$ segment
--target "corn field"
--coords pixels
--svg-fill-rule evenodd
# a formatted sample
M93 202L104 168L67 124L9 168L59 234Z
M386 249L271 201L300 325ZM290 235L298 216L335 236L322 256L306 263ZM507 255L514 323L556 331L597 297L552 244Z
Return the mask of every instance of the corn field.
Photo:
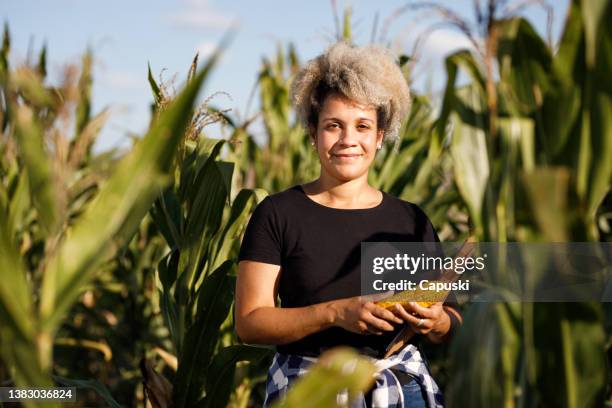
M92 148L110 114L107 110L92 113L92 53L85 52L79 65L68 66L59 85L47 79L47 48L40 49L36 63L12 67L10 26L5 26L0 54L0 387L77 387L78 406L145 407L258 407L263 403L266 373L275 349L241 343L233 330L233 307L238 249L250 214L266 195L318 177L319 164L304 129L295 120L289 98L290 82L302 63L295 44L280 44L275 55L263 58L257 82L260 111L255 115L264 123L266 141L256 142L252 118L240 119L197 95L230 42L226 41L201 64L197 56L188 68L184 88L174 95L150 66L147 78L153 100L151 127L126 150L96 151ZM484 7L476 31L463 34L484 39L472 49L457 51L445 58L447 79L441 100L414 93L411 112L404 122L397 147L386 146L377 157L369 176L371 185L394 196L419 204L431 219L443 241L461 241L472 233L482 242L611 242L612 230L612 1L572 0L559 43L554 46L540 36L526 19ZM463 306L464 325L449 345L426 348L434 376L444 390L448 406L464 407L612 407L612 306L608 303L506 303L470 303ZM349 349L329 354L292 391L282 407L334 406L338 389L364 390L374 367L361 358L351 374L342 369L344 362L357 356ZM350 13L346 12L339 36L352 42ZM412 59L401 55L398 61L409 82ZM231 130L225 139L209 131L212 122ZM436 4L415 4L414 8L441 9ZM460 72L469 80L459 83Z

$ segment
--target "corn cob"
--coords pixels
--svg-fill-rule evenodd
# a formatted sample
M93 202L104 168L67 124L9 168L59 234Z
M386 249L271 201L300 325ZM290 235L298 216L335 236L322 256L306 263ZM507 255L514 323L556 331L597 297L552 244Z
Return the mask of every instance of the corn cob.
M384 300L375 302L377 305L386 309L391 309L397 302L406 308L409 302L415 302L423 307L429 307L437 302L445 300L449 292L447 291L435 291L416 289L414 290L408 290L397 293Z

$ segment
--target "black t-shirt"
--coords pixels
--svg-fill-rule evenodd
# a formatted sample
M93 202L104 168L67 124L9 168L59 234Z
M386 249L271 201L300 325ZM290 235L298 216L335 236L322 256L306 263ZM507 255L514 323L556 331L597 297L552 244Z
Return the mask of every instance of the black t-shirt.
M338 209L325 206L309 198L299 184L284 191L266 197L254 211L245 232L238 259L281 265L279 289L282 308L301 307L337 299L360 295L361 286L360 263L361 242L425 242L440 241L430 221L421 209L416 205L383 193L383 200L378 206L365 209ZM326 349L340 345L347 345L371 354L375 350L381 357L386 347L402 327L396 324L396 330L379 335L353 333L336 326L313 334L293 343L277 346L277 352L310 356L317 356Z

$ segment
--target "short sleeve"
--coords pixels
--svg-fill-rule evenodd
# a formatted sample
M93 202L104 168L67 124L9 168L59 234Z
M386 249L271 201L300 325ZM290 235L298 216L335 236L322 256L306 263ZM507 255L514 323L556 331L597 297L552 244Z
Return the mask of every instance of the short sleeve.
M281 239L279 221L272 200L267 196L256 208L251 216L244 235L239 252L238 261L247 260L255 261L277 265L281 265Z
M417 205L413 204L416 216L417 234L422 242L440 242L438 235L432 223L423 210Z

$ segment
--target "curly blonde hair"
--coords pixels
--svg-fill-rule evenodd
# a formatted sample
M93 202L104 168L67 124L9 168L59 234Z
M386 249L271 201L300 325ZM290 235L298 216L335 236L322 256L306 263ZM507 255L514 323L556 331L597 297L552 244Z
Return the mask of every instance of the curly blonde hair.
M308 62L297 74L291 86L292 101L296 109L299 120L308 128L318 126L318 115L326 97L333 93L339 93L352 100L368 106L374 106L377 111L378 129L384 130L384 140L392 142L397 146L402 119L408 114L411 102L408 84L390 51L382 47L371 45L360 47L354 47L343 41L331 45L324 53Z

